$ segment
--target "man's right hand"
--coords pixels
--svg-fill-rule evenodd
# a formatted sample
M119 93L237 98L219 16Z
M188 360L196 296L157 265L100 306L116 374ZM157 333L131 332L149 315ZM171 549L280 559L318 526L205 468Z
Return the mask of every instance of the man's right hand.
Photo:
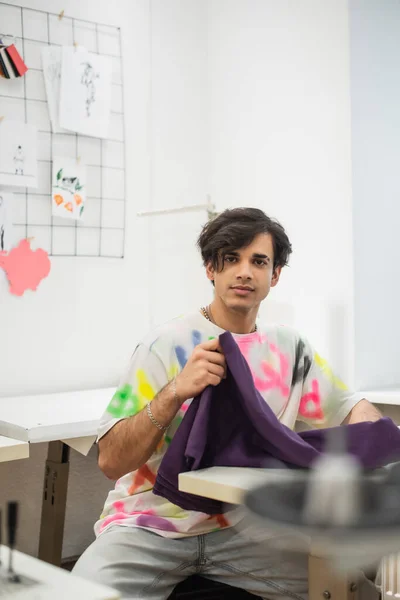
M183 402L198 395L209 385L217 386L225 376L226 372L226 361L219 343L219 339L216 338L197 345L194 349L184 368L176 378L176 392L179 399Z

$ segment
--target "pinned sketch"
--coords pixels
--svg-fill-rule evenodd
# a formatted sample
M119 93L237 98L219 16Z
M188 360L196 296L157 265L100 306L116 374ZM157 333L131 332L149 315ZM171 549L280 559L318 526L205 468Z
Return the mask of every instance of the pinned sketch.
M53 160L52 195L52 215L68 219L82 220L86 201L86 169L76 160L70 158L56 157Z
M0 189L0 252L4 251L8 251L11 249L12 241L12 208L13 194L4 192Z
M83 71L81 79L81 84L85 86L85 97L86 117L89 118L92 116L92 106L96 99L97 94L96 85L96 80L100 77L100 73L96 71L92 63L87 61L82 63L83 67Z
M30 246L30 240L24 239L19 244L8 253L4 252L0 252L0 268L4 269L10 285L10 293L21 297L27 289L36 290L40 282L49 275L51 264L47 252L42 249L32 250Z
M94 54L81 47L62 47L61 83L60 92L60 125L66 129L85 135L103 138L108 138L111 106L112 64L110 57Z
M67 131L60 126L59 119L60 93L61 72L62 52L62 48L59 46L44 46L41 51L43 71L46 92L48 104L49 115L53 132L60 133Z
M15 121L4 118L0 123L0 184L8 186L19 186L37 188L37 129L32 125L28 125L23 122Z

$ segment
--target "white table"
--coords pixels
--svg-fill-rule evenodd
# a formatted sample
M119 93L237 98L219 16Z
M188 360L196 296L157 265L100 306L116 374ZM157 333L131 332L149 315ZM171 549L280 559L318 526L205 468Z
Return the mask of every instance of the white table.
M45 467L39 547L39 558L55 565L60 565L61 559L69 469L69 446L83 454L87 455L96 438L100 418L115 392L115 387L90 390L10 398L1 398L0 427L0 435L26 443L48 442L48 455Z
M100 418L115 391L115 388L103 388L99 389L9 398L0 398L1 407L0 418L0 435L17 439L22 441L35 443L63 440L72 447L77 446L82 453L86 454L90 448L96 436ZM82 439L81 446L77 441Z
M29 444L26 442L11 438L8 438L0 435L0 462L10 461L29 457Z
M289 470L277 470L255 469L232 467L212 467L212 468L180 474L178 484L181 491L222 501L227 503L242 504L245 495L248 491L265 483L275 481L280 478L287 478ZM328 598L344 600L357 600L357 586L354 580L347 578L339 579L336 574L331 571L329 562L320 556L316 556L311 552L309 556L309 600L321 600L321 598Z
M367 400L373 404L382 404L398 406L400 405L400 389L393 389L391 390L380 390L360 392Z
M212 468L188 472L179 474L179 490L185 492L221 501L227 503L242 504L244 496L249 490L270 481L276 481L278 478L287 477L288 469L266 469L235 467L212 467Z
M21 591L2 595L2 589L5 584L3 578L0 576L0 598L7 598L7 600L49 600L74 600L82 598L86 600L117 600L121 597L117 591L105 586L85 580L68 572L15 550L13 559L14 571L22 577L27 577L40 583L31 587L20 587ZM3 569L0 574L3 575L8 566L8 556L9 550L4 546L0 546L0 555L3 565ZM18 590L18 584L7 584L9 588Z

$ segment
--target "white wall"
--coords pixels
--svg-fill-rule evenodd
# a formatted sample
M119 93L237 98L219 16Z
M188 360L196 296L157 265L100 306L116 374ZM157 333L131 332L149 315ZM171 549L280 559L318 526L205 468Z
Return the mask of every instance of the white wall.
M281 219L295 246L292 261L263 313L264 317L298 325L348 380L352 377L350 328L352 299L350 146L347 6L345 0L287 0L280 2L272 0L158 0L114 3L112 13L107 2L56 1L51 4L54 12L64 9L77 17L94 18L123 26L127 152L127 192L128 202L126 259L119 261L54 258L52 274L36 293L17 300L1 289L0 329L3 337L0 359L2 367L1 396L114 384L137 340L150 325L209 301L211 293L193 243L206 217L205 212L136 219L136 211L204 203L209 192L219 211L227 206L254 205ZM86 460L72 452L64 557L80 552L92 537L92 524L101 509L109 484L96 470L94 453ZM33 448L33 458L20 464L0 464L0 481L8 481L7 496L26 497L28 491L32 504L21 507L25 520L19 547L36 553L44 445ZM45 0L25 0L24 5L46 8ZM2 484L0 505L5 496Z
M399 317L400 285L397 273L400 260L399 229L400 217L399 199L400 195L400 83L398 75L400 71L400 3L396 0L350 0L351 28L352 151L353 167L354 241L355 277L355 367L357 388L366 389L400 388L399 351L400 323Z
M351 324L352 286L350 126L348 20L346 0L284 0L218 0L209 4L210 137L209 145L211 172L210 192L219 209L240 205L255 205L280 220L289 233L294 249L290 268L284 271L278 287L271 292L271 300L266 303L262 314L268 318L269 309L282 320L297 325L331 361L340 373L350 382L352 378Z
M210 139L209 135L207 49L208 19L207 2L195 0L151 0L151 69L152 73L150 126L151 180L149 207L153 210L206 204L208 189L208 156ZM150 217L150 235L148 247L150 286L150 314L154 325L189 310L195 310L203 302L210 298L211 288L203 273L200 257L195 246L195 241L207 216L205 210Z

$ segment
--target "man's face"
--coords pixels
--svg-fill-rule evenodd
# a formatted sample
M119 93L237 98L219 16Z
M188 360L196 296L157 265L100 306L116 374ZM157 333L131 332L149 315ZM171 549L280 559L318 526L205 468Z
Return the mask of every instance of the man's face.
M268 295L270 288L275 286L278 282L282 267L277 267L274 272L273 265L274 259L272 237L268 234L259 234L253 240L250 245L225 256L222 270L214 270L210 264L206 267L207 277L214 281L216 297L220 298L226 307L244 312L257 308L262 301Z

